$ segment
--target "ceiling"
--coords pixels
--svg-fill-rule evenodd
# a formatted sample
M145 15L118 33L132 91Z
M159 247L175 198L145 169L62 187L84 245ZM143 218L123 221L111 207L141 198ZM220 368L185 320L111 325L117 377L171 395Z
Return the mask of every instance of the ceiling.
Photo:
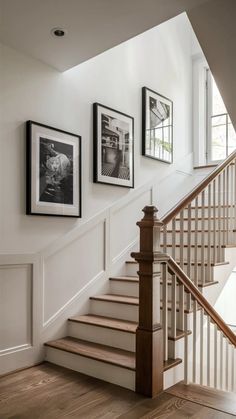
M87 60L112 47L143 32L184 11L189 11L209 0L0 0L0 41L5 44L33 57L59 70L64 71ZM68 32L65 38L53 38L50 32L54 27L64 27Z

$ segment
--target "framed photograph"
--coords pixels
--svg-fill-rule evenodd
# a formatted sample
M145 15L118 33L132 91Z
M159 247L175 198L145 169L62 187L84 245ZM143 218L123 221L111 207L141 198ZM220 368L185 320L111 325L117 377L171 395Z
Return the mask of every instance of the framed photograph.
M61 216L74 217L81 217L81 137L77 135L35 122L31 121L27 121L26 126L26 153L27 179L26 198L26 213L33 215Z
M143 86L142 91L142 155L154 159L168 163L173 163L173 102L169 99Z
M94 117L94 182L132 188L134 187L134 121L133 117L127 115L102 105L98 103L94 103L93 107Z

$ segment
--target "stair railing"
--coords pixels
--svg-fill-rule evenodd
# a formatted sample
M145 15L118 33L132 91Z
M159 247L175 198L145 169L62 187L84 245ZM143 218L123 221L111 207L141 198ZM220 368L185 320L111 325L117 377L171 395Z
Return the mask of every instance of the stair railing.
M163 228L161 236L161 243L164 253L168 253L173 257L192 280L196 286L203 286L213 281L212 269L214 265L224 262L224 247L230 244L234 244L234 238L236 215L236 151L235 151L227 158L213 171L162 218Z
M170 356L176 358L170 343L170 339L175 341L180 332L184 337L184 378L186 383L191 382L208 385L217 388L234 391L236 382L236 336L204 297L189 277L170 255L163 253L160 247L160 235L164 224L156 217L157 209L153 206L148 206L143 209L144 215L143 219L136 224L140 227L140 251L131 254L139 264L139 318L136 336L136 391L150 397L157 395L164 389L164 367Z

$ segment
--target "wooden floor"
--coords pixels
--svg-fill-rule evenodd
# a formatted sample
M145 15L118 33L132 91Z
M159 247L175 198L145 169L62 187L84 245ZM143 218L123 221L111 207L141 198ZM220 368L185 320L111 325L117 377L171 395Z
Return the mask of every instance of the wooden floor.
M124 419L134 419L143 418L147 419L164 418L178 419L183 418L219 419L236 418L236 401L231 394L225 403L219 401L217 396L208 395L207 390L203 396L196 391L194 386L177 385L157 398L153 399L148 399L122 388L47 363L0 378L0 419L36 419L40 418L51 419L67 418L92 419L98 418L107 419L119 418Z

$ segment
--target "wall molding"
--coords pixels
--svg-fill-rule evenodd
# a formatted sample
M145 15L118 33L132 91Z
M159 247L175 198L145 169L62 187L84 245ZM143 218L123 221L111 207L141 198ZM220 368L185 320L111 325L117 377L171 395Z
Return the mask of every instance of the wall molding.
M146 205L155 203L159 185L167 179L154 177L135 189L129 191L126 195L93 216L88 218L58 239L54 241L37 253L6 253L0 254L0 269L11 269L31 266L32 274L32 314L32 344L28 343L0 351L0 355L4 360L4 366L0 373L5 373L11 370L38 363L44 359L43 343L47 340L62 336L66 331L66 319L79 311L84 312L88 309L90 295L108 290L108 277L115 274L122 274L125 260L130 257L131 251L137 247L138 237L134 229L127 236L121 233L122 241L113 248L115 253L111 254L111 245L113 238L112 226L122 223L122 210L131 218L132 228L136 221L137 213L141 212L144 200ZM72 246L72 250L77 248L79 241L93 240L93 229L96 240L101 240L101 248L97 263L97 270L85 283L78 281L78 288L68 300L63 302L55 312L46 319L45 295L46 295L45 281L47 273L47 263L51 262L50 269L53 268L54 259L63 258L63 250L68 259L68 246ZM119 229L122 233L122 224ZM46 278L49 283L51 278ZM95 236L99 231L99 237ZM83 257L87 257L86 251ZM172 174L177 171L176 167Z

